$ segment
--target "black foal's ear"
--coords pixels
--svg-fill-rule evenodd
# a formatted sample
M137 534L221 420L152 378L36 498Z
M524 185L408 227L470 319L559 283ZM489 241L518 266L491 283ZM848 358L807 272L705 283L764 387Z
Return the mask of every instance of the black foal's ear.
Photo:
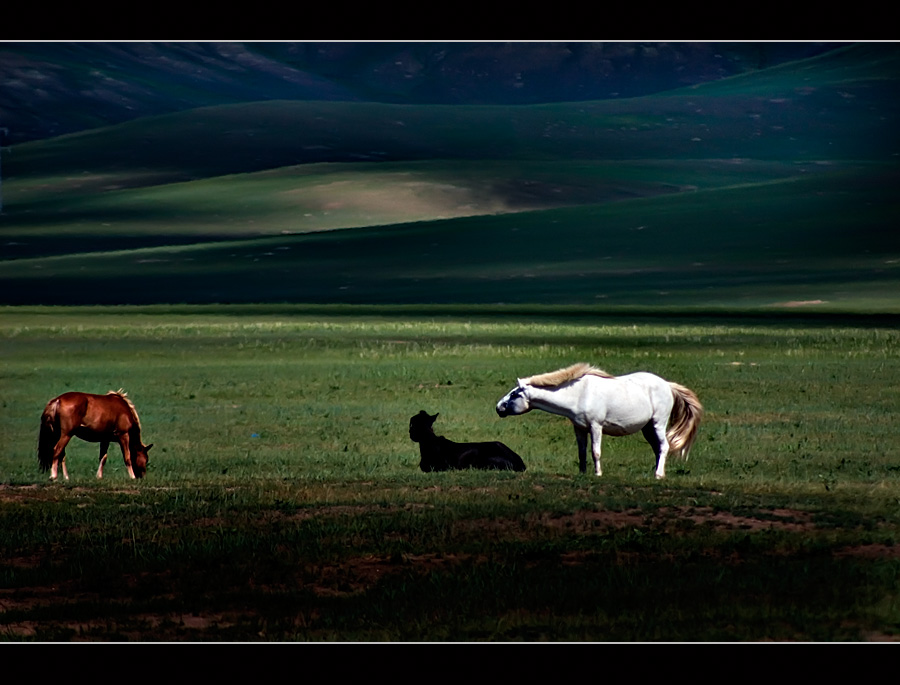
M438 418L439 414L440 413L436 413L436 414L430 417L432 421L432 422L436 420Z

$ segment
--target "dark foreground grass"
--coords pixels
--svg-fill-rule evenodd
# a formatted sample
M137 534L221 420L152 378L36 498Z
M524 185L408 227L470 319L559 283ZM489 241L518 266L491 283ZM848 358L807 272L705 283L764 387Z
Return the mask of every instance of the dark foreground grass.
M151 309L11 309L0 314L3 395L0 399L0 634L7 640L625 641L880 640L900 637L899 458L893 443L897 405L897 332L892 327L782 321L735 323L644 318L612 323L602 318L503 317L331 315L245 308L201 308L172 313ZM566 421L541 413L500 421L492 406L518 377L585 359L615 372L648 369L696 389L708 409L699 442L688 462L672 461L666 482L653 480L651 450L637 437L605 441L603 478L577 474L574 440ZM69 449L70 482L48 484L35 457L38 418L46 400L70 388L101 392L123 386L132 393L153 450L147 479L127 481L120 456L113 451L102 483L94 479L96 447L78 441ZM406 428L409 416L423 408L441 414L435 429L453 439L501 439L524 456L527 473L421 473Z
M898 522L855 517L852 504L807 497L802 509L773 508L776 497L741 505L707 506L709 492L629 486L618 478L601 488L574 476L555 486L537 474L512 483L482 474L462 474L444 479L441 485L374 481L295 489L287 484L259 489L235 483L216 493L186 486L167 492L144 485L129 493L86 487L25 492L20 488L3 488L4 516L15 516L25 535L6 532L2 615L7 639L72 640L613 640L864 640L896 637L898 563L893 545ZM402 492L404 504L359 503L359 491L387 489L392 500ZM619 489L641 504L617 508Z

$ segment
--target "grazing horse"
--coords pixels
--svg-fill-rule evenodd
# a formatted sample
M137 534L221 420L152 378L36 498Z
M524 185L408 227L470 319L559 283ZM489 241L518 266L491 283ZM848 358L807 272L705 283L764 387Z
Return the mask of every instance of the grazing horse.
M67 392L51 400L43 411L39 436L38 457L42 472L50 470L50 480L56 480L60 464L65 480L69 479L65 459L65 449L72 436L91 442L100 442L98 479L102 477L110 443L115 442L120 446L128 473L132 479L143 477L147 469L149 445L142 444L140 421L135 407L123 390L102 395L73 392Z
M686 457L696 436L703 409L696 394L687 388L649 373L639 372L617 377L582 362L563 369L518 380L518 384L497 403L496 410L500 417L523 414L535 408L569 418L573 424L578 448L580 472L586 472L586 457L587 439L591 437L595 475L601 476L601 435L623 436L641 431L656 456L656 479L664 479L666 459L669 452Z
M419 443L421 459L419 465L422 472L441 471L470 468L525 471L526 467L520 456L501 442L456 443L444 437L435 435L432 427L439 414L430 416L423 410L410 419L409 432L412 441Z

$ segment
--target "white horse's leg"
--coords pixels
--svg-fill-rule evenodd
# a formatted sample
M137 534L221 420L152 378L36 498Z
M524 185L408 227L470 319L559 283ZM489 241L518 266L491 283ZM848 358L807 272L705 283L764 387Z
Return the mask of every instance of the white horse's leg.
M108 457L109 442L101 442L100 447L99 464L96 476L98 479L102 479L103 475L103 470Z
M588 433L587 429L582 428L577 425L573 424L578 448L579 462L579 468L581 473L586 473L587 459L587 447Z
M666 436L666 424L660 425L653 420L642 429L642 433L656 455L656 470L655 474L657 479L661 479L665 478L665 469L667 454L669 450L668 440Z
M595 475L600 477L602 474L601 461L602 433L602 426L598 425L592 425L591 430L592 453L594 465Z

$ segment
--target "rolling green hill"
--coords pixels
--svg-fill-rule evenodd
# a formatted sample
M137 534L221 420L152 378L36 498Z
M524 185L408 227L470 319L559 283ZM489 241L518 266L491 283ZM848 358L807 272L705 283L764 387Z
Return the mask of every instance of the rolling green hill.
M841 46L833 43L583 42L306 42L0 42L0 125L7 128L6 144L17 144L151 116L210 106L272 100L377 102L401 104L529 104L641 96L713 80L827 52Z
M3 159L3 213L0 217L0 299L7 304L45 303L254 302L646 304L752 306L789 302L825 302L834 307L897 310L899 243L897 235L897 50L893 44L865 44L711 83L639 98L524 106L404 105L378 103L270 101L195 109L15 146Z
M892 218L898 215L897 169L867 166L834 173L601 204L409 224L148 248L5 261L3 284L11 302L104 303L190 302L531 303L722 305L756 306L805 300L893 307L900 275L900 252ZM25 294L15 301L13 291Z
M894 46L861 45L796 63L793 71L786 65L696 87L640 98L526 106L432 106L350 102L270 101L201 108L16 146L6 172L15 179L53 174L120 173L162 174L165 180L183 180L317 162L384 161L443 159L651 159L748 158L777 160L890 159L900 153L896 126L898 103L895 94L900 53Z

